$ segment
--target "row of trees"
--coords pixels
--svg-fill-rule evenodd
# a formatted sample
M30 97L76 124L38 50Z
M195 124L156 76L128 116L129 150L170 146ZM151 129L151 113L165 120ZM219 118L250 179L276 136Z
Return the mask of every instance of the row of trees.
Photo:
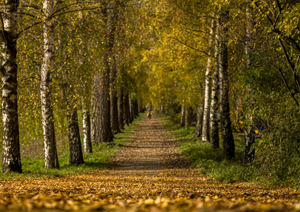
M260 163L261 171L279 176L297 173L300 151L298 147L299 135L299 36L300 4L294 0L220 0L214 1L204 0L145 0L141 1L127 0L108 0L87 2L69 1L24 1L6 0L1 5L1 53L3 132L3 170L21 171L19 148L19 142L36 141L43 137L45 149L45 168L58 168L55 135L68 131L72 156L69 164L78 164L82 162L80 148L77 111L81 112L83 119L84 149L88 153L91 146L89 140L95 143L111 141L114 133L119 132L148 101L162 112L166 112L178 119L182 125L187 127L196 121L195 136L209 142L212 149L219 148L218 120L220 117L224 158L235 158L235 143L232 135L233 131L244 131L244 165L256 161Z
M137 28L140 22L134 18L140 7L141 2L125 0L89 1L56 1L52 0L32 1L5 0L1 4L0 10L1 26L0 34L1 50L2 98L3 139L1 143L3 147L2 171L22 172L20 150L20 142L26 143L43 141L45 152L45 169L59 168L59 164L56 145L56 135L68 132L70 155L70 165L77 165L83 163L83 153L92 153L92 143L112 142L115 134L124 129L124 125L132 122L143 106L141 95L138 91L147 89L145 85L138 85L138 81L148 76L143 69L136 69L134 62L135 52L139 47L139 33L132 34L132 30ZM80 137L78 118L78 111L82 114L83 138L83 152ZM142 76L137 79L137 75Z
M172 115L184 126L188 127L196 117L195 137L201 137L202 141L209 141L212 149L219 148L219 139L218 118L220 122L224 158L231 158L235 157L235 146L232 131L244 131L244 164L251 164L254 160L260 164L262 172L274 174L279 177L297 173L298 168L290 168L297 166L295 161L299 161L299 117L299 57L300 53L299 42L299 28L300 5L297 1L289 0L271 0L263 1L259 0L229 1L192 1L166 0L149 2L151 9L147 15L154 16L149 22L152 26L149 32L154 41L150 40L151 48L145 50L142 62L148 64L151 69L150 82L151 97L155 107Z

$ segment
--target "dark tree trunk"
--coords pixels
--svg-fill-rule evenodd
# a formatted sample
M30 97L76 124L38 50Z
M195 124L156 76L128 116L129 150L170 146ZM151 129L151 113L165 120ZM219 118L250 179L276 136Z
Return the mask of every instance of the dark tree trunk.
M199 95L198 98L197 115L197 120L195 130L194 137L197 138L201 136L202 134L203 119L204 109L204 105L203 101L201 97L201 95Z
M135 114L134 105L134 101L131 97L131 95L129 95L129 102L130 116L130 123L132 123L134 119L135 115L134 112Z
M180 123L181 127L185 126L185 115L186 111L185 110L185 105L183 100L181 107L181 118Z
M101 95L100 90L101 92L100 81L100 75L97 75L94 80L94 85L92 89L91 108L92 113L91 114L91 137L92 143L97 144L99 144L101 139L100 133L101 131L101 125L100 127L101 121L100 123L101 115L101 109L100 105L101 99Z
M100 104L101 110L101 116L100 121L101 135L100 142L113 142L113 136L111 128L110 109L110 100L109 89L111 69L110 64L110 59L113 53L114 40L116 25L116 17L117 9L116 4L112 3L108 5L107 4L107 8L103 10L104 16L106 19L106 34L105 38L106 46L106 51L103 56L104 70L102 70L100 74L100 78L102 83L101 92L101 100Z
M124 109L125 121L128 126L129 126L130 120L130 109L129 104L130 104L129 100L129 96L127 93L125 96Z
M117 134L117 133L121 132L119 127L118 118L118 103L117 90L117 86L115 86L117 74L116 76L116 60L114 55L113 58L113 62L111 70L110 89L111 87L110 99L110 103L111 111L110 109L111 115L111 126L113 134Z
M228 51L227 47L228 43L228 31L229 11L227 10L221 13L220 17L221 29L222 29L221 36L221 43L220 54L221 58L220 75L220 103L221 123L221 127L223 147L223 156L229 159L235 157L235 146L231 126L230 114L229 99L229 91L228 68Z
M138 101L136 100L134 100L134 114L135 114L134 118L137 118L138 116L138 112L139 114L138 109Z
M253 125L249 125L251 126L246 126L244 133L245 142L244 147L243 161L244 165L246 165L254 160L255 153L255 149L250 147L255 143L255 133ZM252 63L250 56L251 47L250 43L252 38L252 28L253 24L251 20L250 10L249 6L249 2L247 2L246 9L246 13L247 23L246 27L245 52L246 58L247 68L250 68ZM248 104L251 109L251 111L254 110L255 106L253 101L252 101L248 98L249 101ZM249 88L249 93L254 91L253 89ZM247 117L245 117L250 119L251 118L253 119L253 117Z
M189 119L188 121L189 113L188 108L186 105L185 107L184 111L185 109L184 119L185 121L184 122L186 130L189 126Z
M81 144L79 128L78 123L77 109L75 105L74 104L74 100L70 100L69 104L67 106L67 110L68 128L68 132L70 151L70 157L69 164L72 165L78 165L84 163Z
M17 90L17 69L18 69L16 60L17 54L16 43L17 45L17 12L19 4L19 1L15 0L9 1L3 1L1 7L2 5L3 19L3 23L2 29L4 29L0 36L0 40L3 48L1 49L3 58L2 65L0 65L0 69L2 76L2 103L3 125L3 152L2 171L5 172L5 171L22 172L21 163L20 153L19 134L18 113ZM5 36L1 40L1 35Z
M196 123L195 129L194 138L198 138L198 137L202 136L203 117L204 109L204 104L202 91L201 91L198 95L198 102L197 106ZM201 85L203 84L199 83L199 88L202 90L203 86Z
M122 130L124 130L124 111L123 113L124 109L124 101L123 88L120 88L120 92L118 100L118 106L119 110L118 108L119 116L118 115L119 128Z

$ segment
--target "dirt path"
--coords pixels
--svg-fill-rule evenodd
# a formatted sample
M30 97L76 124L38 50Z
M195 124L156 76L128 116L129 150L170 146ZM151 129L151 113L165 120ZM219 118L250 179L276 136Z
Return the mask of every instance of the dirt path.
M190 169L187 159L179 155L176 149L176 142L162 127L162 123L154 113L151 121L145 117L135 132L132 143L126 145L111 159L112 165L109 170L101 170L90 173L53 179L42 180L38 179L29 181L0 182L0 211L9 209L12 211L23 210L40 211L46 209L53 211L71 211L75 210L86 211L128 211L136 212L149 211L153 212L168 211L223 211L300 211L299 197L300 193L289 189L272 190L255 185L238 183L232 184L225 184L217 182L202 175L195 169Z
M189 167L189 163L187 159L181 156L176 149L176 142L163 128L163 124L158 118L156 114L153 114L152 120L145 117L136 130L133 139L131 143L127 145L114 156L111 161L112 163L112 169L121 170L125 170L130 171L131 175L143 173L146 176L150 176L160 174L163 170L168 169L174 169L178 168L183 169L177 171L184 172L188 170L185 170Z

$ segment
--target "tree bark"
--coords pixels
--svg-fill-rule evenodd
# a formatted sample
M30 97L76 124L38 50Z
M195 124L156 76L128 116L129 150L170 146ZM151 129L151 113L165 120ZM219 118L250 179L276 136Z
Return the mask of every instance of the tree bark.
M197 119L195 129L194 138L197 138L201 136L202 134L203 118L203 110L204 106L203 97L202 93L199 93L198 96L197 114L196 117ZM202 84L200 82L199 86L201 90L202 88Z
M184 99L181 106L181 118L180 123L181 127L185 126L185 112L186 114L185 108Z
M122 130L124 130L124 102L123 87L121 87L120 90L120 92L118 100L118 108L119 108L118 110L119 114L118 119L119 117L119 128Z
M129 106L130 114L129 118L130 116L129 122L132 123L134 119L134 108L133 99L131 98L131 94L129 94Z
M250 147L255 143L255 133L253 125L246 126L244 130L244 135L245 141L244 146L243 161L244 165L246 165L252 162L254 158L255 154L255 149ZM251 17L250 13L249 2L247 2L246 9L246 16L247 20L245 42L246 65L248 69L251 67L252 62L250 56L251 49L251 45L250 43L252 39L252 24ZM255 108L253 101L248 103L250 108L251 106L251 111ZM252 90L250 87L249 92L253 92L253 88ZM251 117L246 117L249 118Z
M189 113L188 108L186 105L185 107L184 111L185 109L184 119L185 121L184 122L186 130L189 126L189 119L188 121Z
M3 20L2 18L2 14L0 14L2 23L3 24L2 29L5 31L0 32L0 39L2 46L2 51L3 61L1 66L0 64L0 69L2 76L2 103L3 125L3 150L2 171L5 172L5 171L22 172L21 163L20 153L19 134L18 111L17 84L17 72L18 68L16 59L17 55L17 12L19 4L19 0L12 0L8 1L4 1L2 7L3 5Z
M117 86L115 86L116 82L117 73L116 72L116 59L114 54L113 53L112 59L112 61L113 59L111 68L110 89L111 89L110 96L111 101L110 102L111 122L111 126L113 134L115 134L121 132L119 127L118 118L118 103L117 90Z
M85 154L90 153L92 153L92 148L91 131L90 113L87 107L86 103L83 98L82 106L83 120L83 140L84 152Z
M213 12L212 16L210 32L208 44L208 49L209 47L208 54L207 65L206 69L205 78L205 89L204 108L203 120L202 135L202 141L209 141L209 123L210 113L211 93L211 74L212 76L211 69L211 56L212 50L211 45L212 47L213 36L215 25L214 17L214 13Z
M79 128L78 123L77 108L73 99L69 99L67 107L68 130L69 143L70 151L70 156L69 165L78 165L84 163L80 138Z
M213 80L212 89L211 99L210 120L210 137L211 149L215 149L219 148L219 130L217 113L218 111L218 101L219 81L219 16L217 16L216 26L215 43L215 68Z
M116 13L117 11L115 3L110 3L104 10L103 14L106 19L106 37L105 35L106 51L103 57L104 69L100 72L100 76L102 84L101 91L101 101L100 99L101 114L100 123L101 129L100 142L113 142L113 136L111 128L110 117L110 104L109 85L111 70L110 58L111 58L113 51L114 41L114 37L116 26Z
M100 92L101 88L99 85L101 84L100 81L100 76L98 75L96 75L94 79L94 85L92 89L91 108L92 113L91 116L91 137L92 143L97 144L99 144L101 138L100 137L100 131L101 133L100 126L100 118L101 113L100 102L101 96Z
M138 100L134 100L134 106L135 114L135 118L137 118L139 113L138 104Z
M220 100L221 125L222 138L223 146L223 157L230 159L235 156L235 146L232 133L230 116L229 97L229 91L228 68L228 47L227 49L228 41L228 26L227 26L229 19L229 11L228 10L221 12L220 18L220 22L222 31L221 35L220 56L221 57L220 62Z
M53 71L55 53L54 38L54 21L48 18L53 14L53 0L45 0L43 4L43 12L45 20L46 20L43 25L44 41L44 49L43 62L41 72L41 80L40 85L41 99L42 117L43 135L45 154L45 169L59 168L54 128L53 114L51 98L52 91L52 76L51 71Z
M130 120L130 109L129 104L130 104L129 100L129 96L127 93L125 96L124 108L125 112L125 121L128 126L129 126Z

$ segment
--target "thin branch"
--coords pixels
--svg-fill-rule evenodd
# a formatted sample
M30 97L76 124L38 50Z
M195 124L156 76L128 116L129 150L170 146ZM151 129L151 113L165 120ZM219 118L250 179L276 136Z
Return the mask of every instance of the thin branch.
M29 13L23 12L18 12L17 14L25 15L30 16L34 18L36 18L38 17Z
M22 4L22 7L27 7L37 9L42 9L36 5L26 5Z
M293 73L294 78L296 86L298 90L299 92L300 90L300 85L299 78L295 70L295 66L292 62L288 54L287 53L285 46L283 44L281 39L279 38L278 37L278 42L279 42L281 47L283 51L287 61L288 61L290 67Z
M292 92L287 82L281 69L282 68L278 68L278 70L281 76L284 83L290 94L294 100L297 106L299 107L299 104L296 98L295 97L295 93Z
M195 51L200 52L208 56L208 54L206 52L202 51L200 51L200 50L193 47L180 40L179 39L174 37L169 37L172 39L173 39L178 42L185 46L186 46L191 49Z
M73 10L68 11L57 14L53 13L49 18L49 19L57 16L70 13L75 12L89 10L93 10L98 9L103 7L94 7L92 8L84 8Z
M40 24L41 23L43 22L41 21L39 21L32 24L33 25L28 26L22 30L17 34L17 38L19 38L22 33L36 25Z
M276 1L277 5L281 14L282 11L282 8L279 1L277 0Z

